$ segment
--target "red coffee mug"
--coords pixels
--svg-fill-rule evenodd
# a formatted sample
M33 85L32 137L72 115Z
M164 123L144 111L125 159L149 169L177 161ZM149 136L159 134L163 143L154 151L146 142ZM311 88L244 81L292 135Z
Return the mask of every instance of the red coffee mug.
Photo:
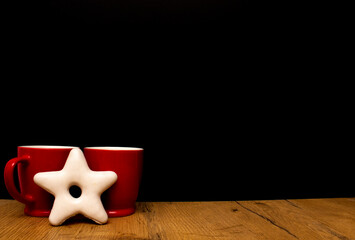
M6 164L4 172L4 178L6 187L11 196L18 201L24 203L25 207L24 211L26 215L44 217L49 216L54 201L54 197L36 184L33 179L34 175L39 172L54 171L60 171L64 166L70 151L76 147L58 146L18 146L18 157L12 159ZM17 165L18 173L20 191L17 190L14 180L14 172Z
M143 148L121 147L86 147L84 150L84 155L91 170L96 171L114 171L118 177L117 181L107 190L102 194L101 198L106 211L109 217L117 217L126 216L134 213L136 208L135 204L137 199L142 172L143 158Z

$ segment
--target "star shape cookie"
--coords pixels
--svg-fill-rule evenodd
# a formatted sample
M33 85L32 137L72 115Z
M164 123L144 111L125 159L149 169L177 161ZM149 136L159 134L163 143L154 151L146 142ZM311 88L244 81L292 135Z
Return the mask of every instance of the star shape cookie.
M60 225L69 218L78 214L81 214L99 224L103 224L107 222L108 216L102 204L100 197L103 192L116 182L117 176L115 172L109 171L92 171L89 167L82 151L78 148L72 149L62 170L58 171L46 172L37 173L34 177L34 182L41 187L56 197L49 217L49 223L55 226ZM68 190L73 186L79 187L81 191L81 195L78 197L73 197Z

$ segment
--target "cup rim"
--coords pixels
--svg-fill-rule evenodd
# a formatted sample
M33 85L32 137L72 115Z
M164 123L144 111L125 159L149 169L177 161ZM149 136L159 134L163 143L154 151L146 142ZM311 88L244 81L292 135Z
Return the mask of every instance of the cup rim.
M115 146L117 147L113 146L96 146L92 147L86 147L83 149L92 150L100 150L117 151L138 151L143 150L143 148L135 147L121 147Z
M79 147L71 146L67 146L51 145L24 145L22 146L18 146L18 147L23 148L27 148L44 149L70 149L77 148Z

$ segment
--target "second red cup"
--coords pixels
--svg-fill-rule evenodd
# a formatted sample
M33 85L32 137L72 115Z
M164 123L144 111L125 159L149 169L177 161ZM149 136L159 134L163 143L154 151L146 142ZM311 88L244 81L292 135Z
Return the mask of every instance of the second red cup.
M136 208L135 205L137 198L142 174L143 156L143 148L123 147L86 147L84 150L85 157L91 170L96 171L114 171L118 177L117 182L102 194L101 199L109 217L117 217L126 216L134 213Z

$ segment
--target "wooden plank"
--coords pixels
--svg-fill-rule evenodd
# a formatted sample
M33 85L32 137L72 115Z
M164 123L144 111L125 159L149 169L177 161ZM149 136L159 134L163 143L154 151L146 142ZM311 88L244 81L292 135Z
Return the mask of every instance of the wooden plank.
M245 209L285 231L286 232L295 239L310 239L315 240L320 239L339 239L346 240L355 239L353 233L354 235L355 222L354 215L351 214L336 208L327 208L322 205L327 205L327 200L321 199L308 199L306 200L283 200L261 201L248 201L238 202L241 207ZM273 239L284 239L277 237ZM353 211L355 207L354 205L352 211Z
M251 231L258 233L258 239L272 239L276 240L278 239L282 240L287 239L299 239L295 232L289 229L289 224L282 224L281 221L275 220L283 214L285 209L280 210L278 209L273 209L268 205L267 201L236 201L238 211L244 215L242 219L242 224L244 225ZM272 216L273 213L277 216Z
M238 238L243 239L259 239L257 234L250 231L243 225L239 221L240 217L235 212L236 202L185 202L163 203L141 203L147 210L150 214L146 216L149 230L149 238L154 239L234 239Z
M64 225L58 227L54 227L50 225L47 218L42 218L25 216L23 212L24 205L13 200L0 200L0 239L78 239L99 239L103 238L114 239L122 238L127 239L147 239L147 225L141 213L138 213L130 216L119 218L110 218L108 224L102 225L98 225L87 219L79 217L66 221Z
M84 218L76 218L68 220L64 225L57 227L50 226L47 218L28 217L23 214L24 205L13 200L0 200L0 239L103 239L174 239L217 239L221 240L238 239L268 239L272 240L303 239L337 239L346 240L355 239L354 231L355 221L355 198L348 199L320 199L286 200L248 201L200 202L137 202L137 212L130 216L119 218L110 218L108 224L98 225Z
M48 225L48 219L42 218L34 218L26 216L23 214L24 205L20 203L13 200L1 200L0 203L0 239L36 239L40 234L37 233L43 233Z
M288 201L302 209L305 214L310 217L317 221L318 227L321 230L326 232L339 238L344 240L349 239L355 239L355 199L349 198L335 198L333 199L318 199L288 200Z

